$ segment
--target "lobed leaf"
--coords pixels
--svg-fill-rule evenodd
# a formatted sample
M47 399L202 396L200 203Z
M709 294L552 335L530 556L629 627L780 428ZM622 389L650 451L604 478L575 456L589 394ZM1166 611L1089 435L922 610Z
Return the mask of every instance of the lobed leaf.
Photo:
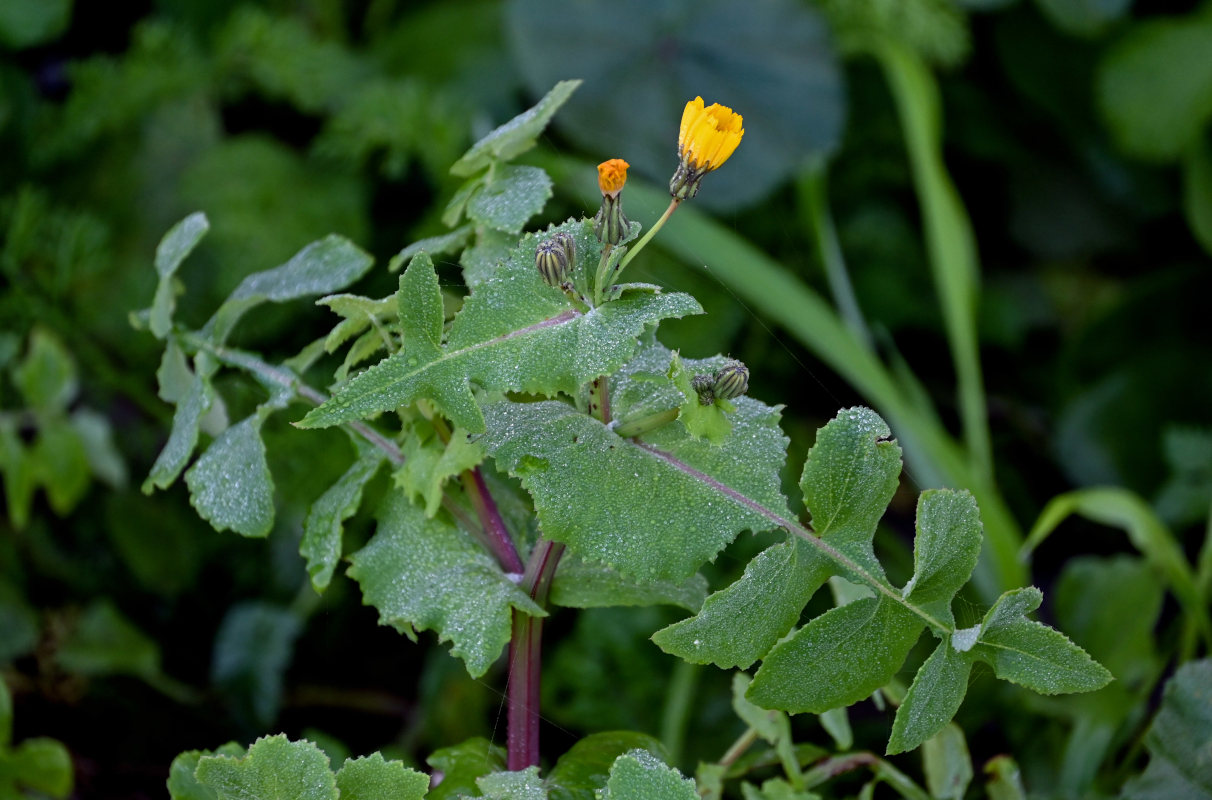
M200 757L195 772L197 782L213 791L218 800L336 800L338 793L335 778L329 767L329 758L314 744L307 741L290 742L284 734L259 738L251 745L242 757L218 754Z
M1054 694L1091 691L1101 688L1111 681L1113 676L1079 647L1058 631L1040 623L1020 618L993 626L985 625L974 649L975 655L990 664L998 677L1021 685L1041 694Z
M476 287L453 322L444 347L439 348L431 335L442 306L431 259L423 253L414 258L401 280L411 288L401 296L402 317L428 321L401 323L415 328L411 338L406 327L404 349L353 379L297 424L302 427L326 427L397 408L423 397L429 399L457 425L475 433L484 431L484 419L471 391L473 382L486 390L575 395L583 383L619 368L636 350L636 336L661 319L701 313L700 305L687 295L633 292L587 312L573 307L563 293L544 284L534 266L534 253L540 238L526 236L491 278ZM543 239L562 231L573 235L582 258L591 259L600 249L588 220L569 221L544 235Z
M211 407L213 394L209 381L199 374L194 374L190 380L186 394L179 400L174 414L172 427L168 441L157 457L149 474L142 486L143 494L149 494L157 488L166 489L173 483L189 461L197 444L199 430L203 416ZM162 382L162 395L166 384Z
M744 397L734 421L734 434L723 447L693 440L676 421L647 435L644 441L622 439L602 423L556 400L525 404L502 402L485 407L488 432L481 441L498 466L518 478L533 498L543 535L564 544L587 561L603 563L625 575L646 581L687 579L744 529L763 530L773 526L771 516L787 515L777 476L785 447L776 412Z
M430 779L428 775L406 767L399 761L386 761L381 754L376 752L369 756L345 761L336 775L336 783L341 800L422 800L429 787Z
M244 536L260 538L269 535L274 519L274 485L266 460L266 449L259 433L263 418L259 412L254 414L223 432L186 473L185 480L190 492L190 501L200 515L219 531L229 529Z
M391 492L378 516L378 529L368 544L350 557L352 564L347 574L361 585L365 602L378 608L381 621L412 637L414 630L434 630L442 641L452 641L452 653L462 659L472 677L481 677L498 657L511 635L511 608L535 616L545 616L545 612L502 572L490 555L467 534L441 516L431 519L398 492Z
M180 753L171 763L169 777L166 784L171 800L217 800L217 795L212 789L199 783L195 775L195 771L200 760L205 756L222 755L240 757L246 753L246 749L234 742L229 742L214 750L193 750Z
M605 790L601 794L602 800L698 800L698 794L694 781L683 777L678 770L667 765L647 750L633 750L617 758L612 766Z

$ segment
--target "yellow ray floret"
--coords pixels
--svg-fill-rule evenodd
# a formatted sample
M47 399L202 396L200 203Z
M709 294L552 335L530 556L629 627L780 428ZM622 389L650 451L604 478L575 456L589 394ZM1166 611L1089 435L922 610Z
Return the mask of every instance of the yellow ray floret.
M627 178L627 171L630 165L622 159L614 158L598 164L599 185L603 195L617 196L624 186Z
M702 97L697 97L686 104L681 121L678 143L679 155L683 162L700 172L707 172L718 168L730 157L739 144L744 133L742 116L717 103L705 108Z

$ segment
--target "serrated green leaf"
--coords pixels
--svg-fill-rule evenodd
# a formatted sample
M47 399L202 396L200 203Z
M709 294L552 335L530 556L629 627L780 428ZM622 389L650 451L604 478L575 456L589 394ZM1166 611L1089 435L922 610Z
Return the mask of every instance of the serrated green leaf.
M457 428L451 433L449 442L445 443L431 430L421 430L421 425L414 425L402 448L405 463L393 474L394 482L408 494L410 498L423 504L427 516L433 517L441 505L444 487L448 480L479 465L485 457L484 451L477 443L470 441L465 430Z
M198 783L214 791L219 800L336 800L338 793L334 776L329 767L329 759L315 744L306 741L290 742L284 734L259 738L251 745L244 756L213 755L200 757L195 773Z
M168 779L166 783L172 800L218 800L213 790L199 783L195 776L196 767L203 756L222 755L240 757L246 753L245 748L234 742L229 742L214 750L194 750L181 753L172 762Z
M470 242L475 228L468 223L445 234L425 238L411 244L404 248L391 259L388 266L389 271L393 272L397 271L415 256L422 252L426 252L432 257L443 255L450 255L460 252L466 248Z
M651 432L641 441L623 439L598 421L565 404L552 401L526 404L496 403L484 409L489 433L481 440L498 465L517 477L532 496L541 528L548 538L565 544L585 560L607 564L621 573L645 581L687 579L744 529L763 530L774 526L770 516L787 516L777 477L786 442L778 426L778 412L744 397L734 421L734 434L722 447L694 440L676 422Z
M431 259L428 254L422 253L414 258L400 278L397 296L397 305L404 341L417 358L431 360L440 354L444 316L440 285Z
M942 490L924 490L918 500L914 546L915 571L903 593L907 600L918 605L949 624L953 621L950 606L952 598L968 581L978 561L981 548L981 521L975 499L966 491Z
M1198 798L1202 800L1212 797L1212 761L1207 757L1212 744L1212 660L1205 659L1182 665L1165 685L1161 708L1144 740L1151 756L1149 764L1143 774L1125 784L1123 796L1128 800L1168 800L1172 798Z
M482 229L477 233L475 243L463 251L458 263L462 266L464 281L472 291L495 275L501 265L507 262L517 243L516 238L499 231L488 229Z
M369 756L345 761L336 775L336 783L341 800L422 800L429 787L430 780L428 775L406 767L399 761L386 761L380 753L374 753Z
M518 771L497 772L477 778L476 782L486 800L547 800L548 796L542 780L539 776L537 765Z
M48 738L34 738L23 741L9 756L7 766L18 785L57 798L65 798L72 792L73 780L73 770L71 757L66 747L59 741Z
M823 712L836 707L850 705L863 699L888 682L901 666L924 627L922 620L903 606L885 597L861 599L823 614L772 649L755 675L748 698L760 706L795 712Z
M965 737L961 729L953 723L947 723L940 731L922 744L924 772L931 797L941 800L962 800L974 776L974 772Z
M438 352L426 337L405 337L405 348L347 383L326 403L311 411L298 425L302 427L326 427L407 405L424 396L434 402L456 425L476 433L484 431L484 420L471 391L472 382L488 390L575 395L582 383L620 367L637 349L636 338L646 327L662 319L701 312L699 305L688 295L633 293L587 312L576 309L561 292L545 285L534 266L534 253L540 237L526 236L492 278L475 289L453 322L445 346ZM575 236L578 252L591 259L601 250L588 221L570 221L541 236L544 240L560 230ZM425 274L424 284L437 287L429 257L417 256L406 270ZM430 331L439 299L430 292L426 298L417 298L421 312L430 323L420 329ZM408 314L418 313L410 302Z
M585 562L574 554L568 554L561 561L550 591L549 601L556 606L579 608L622 606L642 606L662 604L675 605L694 612L700 608L706 595L707 583L705 578L697 574L683 582L664 581L642 582L631 580L605 565Z
M26 356L13 372L14 381L27 406L39 416L63 412L77 394L79 385L74 362L70 354L55 334L41 327L36 327L30 336L28 350Z
M581 80L566 80L558 83L534 106L491 132L477 142L451 167L450 172L457 176L469 176L495 161L508 161L532 148L554 114L567 100L580 84Z
M537 167L508 165L498 167L491 171L487 180L470 198L466 207L467 216L474 221L505 233L519 234L528 220L541 210L552 194L552 181L545 171Z
M710 595L697 615L657 631L651 639L663 650L693 663L713 663L722 668L747 668L764 655L798 620L805 605L833 570L832 565L808 542L793 536L782 543L766 549L747 564L743 576L729 586Z
M429 765L443 774L443 780L429 792L425 800L453 800L462 796L478 794L476 783L478 777L503 770L505 766L505 750L480 737L475 737L457 745L435 751L426 761Z
M189 461L197 444L202 417L211 408L213 395L209 381L196 373L191 380L187 394L178 402L169 439L158 456L142 488L143 494L150 494L155 488L166 489L173 483Z
M887 749L889 755L912 750L938 733L954 717L967 691L968 677L975 657L970 652L960 653L951 646L950 637L945 637L918 671L900 707L897 711Z
M874 412L866 408L856 407L840 411L828 424L818 431L816 442L809 452L799 484L816 533L879 579L885 574L872 550L872 540L876 527L896 489L901 468L901 452L885 422Z
M598 791L605 788L611 767L617 758L627 752L639 749L646 750L663 761L666 757L665 749L658 740L646 734L629 731L610 731L591 734L579 740L561 756L550 772L546 781L550 800L596 800Z
M212 659L211 678L234 702L241 715L245 714L258 726L263 728L271 724L276 717L281 698L284 673L292 658L295 640L302 631L302 620L288 608L260 600L236 603L229 609L216 633Z
M434 630L442 641L451 641L453 654L463 659L472 678L483 675L500 654L511 635L511 607L533 616L545 616L545 612L500 570L499 566L469 535L440 516L432 519L397 492L391 492L379 514L377 531L367 546L352 555L348 575L361 585L365 601L380 611L380 621L410 635L413 630Z
M602 800L697 800L698 796L694 781L683 777L678 770L665 764L658 758L646 750L633 750L617 758L611 768L606 788L602 794Z
M323 591L329 584L337 562L341 555L343 523L356 512L361 503L363 487L378 471L385 458L384 454L376 448L358 444L358 457L345 473L313 504L304 523L303 534L299 547L300 554L306 559L309 576L316 591Z
M1135 25L1107 51L1099 68L1096 85L1099 104L1113 136L1124 151L1134 156L1155 161L1171 161L1179 158L1200 134L1212 116L1212 60L1206 56L1212 49L1212 16L1194 13L1185 17L1152 20Z
M309 296L332 294L345 288L363 276L371 267L373 258L344 237L331 235L306 246L284 264L272 269L248 275L209 320L202 332L217 343L223 343L244 313L263 302L283 302Z
M160 673L160 652L157 643L133 624L108 601L98 601L87 608L56 652L57 661L66 670L79 675L94 676L117 674L129 674L148 680L155 679Z
M155 266L159 279L149 317L149 327L155 337L163 340L171 330L176 297L179 292L174 277L177 270L209 230L209 221L203 212L195 212L174 225L162 238L157 248L155 259Z
M267 465L265 447L260 435L261 415L255 413L222 433L186 473L185 480L190 492L190 503L218 532L228 529L247 537L266 537L272 528L274 517L274 484Z
M1043 624L1025 619L1024 615L1037 608L1042 597L1038 589L1032 587L1005 593L986 615L971 653L991 665L997 676L1043 694L1083 692L1101 688L1112 680L1112 675L1085 652L1059 632Z

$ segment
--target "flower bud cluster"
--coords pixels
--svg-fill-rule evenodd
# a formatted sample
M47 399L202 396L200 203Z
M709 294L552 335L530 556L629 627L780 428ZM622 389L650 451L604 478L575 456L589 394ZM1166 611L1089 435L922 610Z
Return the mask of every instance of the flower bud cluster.
M704 374L694 376L691 381L692 388L697 392L701 405L712 405L717 399L730 400L747 393L749 372L745 364L738 360L729 360L724 366L710 375Z

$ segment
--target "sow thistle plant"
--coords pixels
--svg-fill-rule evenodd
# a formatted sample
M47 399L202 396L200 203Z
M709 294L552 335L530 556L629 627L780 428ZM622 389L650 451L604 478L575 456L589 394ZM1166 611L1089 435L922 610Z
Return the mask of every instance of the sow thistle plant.
M602 204L595 216L521 233L551 194L552 180L539 168L511 163L533 143L578 82L561 82L534 107L477 142L451 169L466 180L445 211L450 233L408 246L389 265L402 270L397 293L379 299L339 293L371 270L372 258L338 235L310 244L280 267L248 276L200 330L173 321L178 268L208 229L203 214L189 216L168 232L155 255L160 281L153 304L136 319L165 343L159 391L177 406L170 436L144 487L165 489L183 473L194 507L214 528L260 538L274 525L273 484L260 431L268 416L287 410L301 429L341 427L357 455L334 485L314 500L299 545L315 590L324 591L341 561L383 623L414 639L419 631L433 631L478 679L508 650L507 750L479 740L437 752L428 763L451 778L430 789L428 776L377 755L348 761L334 773L319 748L280 736L179 756L168 784L173 797L459 797L719 798L729 780L746 777L741 753L760 738L769 743L786 775L742 788L746 798L805 797L837 769L802 769L813 751L793 748L786 713L837 716L872 694L897 703L886 752L896 754L947 734L977 661L998 677L1045 694L1094 690L1111 676L1062 634L1028 617L1043 597L1033 586L1006 591L975 626L959 627L951 605L977 564L981 548L980 511L966 490L926 490L918 498L913 577L893 586L872 549L875 530L898 484L902 453L886 423L869 408L846 408L819 431L798 481L810 523L791 512L780 481L788 440L780 428L780 409L749 396L746 365L728 358L686 359L659 343L660 322L703 312L693 296L620 279L657 230L743 142L742 117L724 106L687 102L681 122L669 207L643 238L622 210L628 163L616 157L598 166ZM540 773L539 694L543 623L552 607L681 605L690 615L652 635L655 646L690 663L753 671L736 675L734 707L751 729L717 764L702 766L697 784L662 762L660 743L639 733L594 733ZM316 297L341 318L329 334L276 365L229 343L240 318L260 304ZM222 369L247 373L264 389L264 399L248 417L226 426L191 465L203 422L224 406L214 381ZM782 539L751 559L738 580L711 592L698 571L742 532L776 532ZM384 469L393 477L367 545L343 554L342 527L361 505L364 487ZM467 291L453 314L432 259L457 254ZM808 600L832 577L847 581L839 605L801 624ZM925 631L936 643L906 691L894 678ZM872 757L877 776L910 797L924 791L884 760ZM344 352L327 393L307 382L323 358Z

